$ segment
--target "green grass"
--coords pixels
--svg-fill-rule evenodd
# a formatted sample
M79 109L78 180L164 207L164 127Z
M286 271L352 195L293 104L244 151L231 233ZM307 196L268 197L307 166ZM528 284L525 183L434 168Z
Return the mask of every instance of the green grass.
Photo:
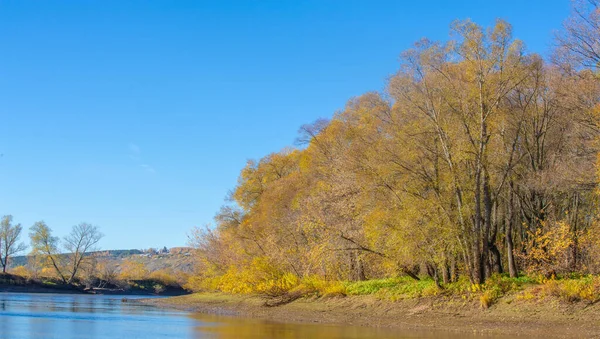
M422 279L418 281L407 277L399 277L395 278L381 279L346 283L346 290L348 295L375 295L382 298L395 300L397 299L414 298L439 294L440 290L435 284L432 279Z
M353 282L346 282L345 284L347 295L372 295L384 299L393 300L417 298L441 295L448 296L458 296L467 299L480 298L482 306L487 308L505 295L509 293L521 291L528 286L542 283L537 279L532 277L524 276L516 278L511 278L505 275L495 275L481 285L472 285L468 279L464 277L455 282L447 284L442 284L442 288L437 287L434 281L430 278L424 278L418 281L408 277L402 277Z

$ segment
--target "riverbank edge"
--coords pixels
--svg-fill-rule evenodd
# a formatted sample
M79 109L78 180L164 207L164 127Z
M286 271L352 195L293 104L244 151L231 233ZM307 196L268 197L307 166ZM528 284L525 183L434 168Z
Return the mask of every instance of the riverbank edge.
M160 296L171 297L176 296L189 295L189 292L179 289L168 289L158 294L149 292L149 291L137 289L115 289L99 288L85 289L72 285L67 285L45 286L43 284L35 283L22 284L18 285L12 284L0 284L0 293L30 293L53 294L78 294L101 295L146 296Z
M95 287L87 288L81 284L73 284L65 283L56 279L49 278L33 279L8 273L0 273L0 292L19 293L43 293L66 294L89 294L112 295L128 295L151 296L180 296L192 293L180 286L174 286L168 285L162 286L158 292L153 286L158 281L144 280L131 281L133 284L127 281L130 286L125 288L115 288L114 283L112 288L104 287L105 288Z
M283 305L271 307L265 305L266 299L255 295L233 295L221 293L198 293L189 295L154 299L143 299L134 301L153 306L192 312L260 319L270 321L292 323L307 323L390 328L415 331L445 331L459 333L471 333L495 335L564 338L586 338L600 336L600 306L595 303L566 303L554 298L546 298L539 300L520 300L512 296L506 296L487 309L482 309L477 302L451 297L431 297L391 301L379 299L373 296L355 296L320 298L302 298Z
M161 296L168 297L188 295L178 291L158 294L152 293L146 291L138 290L105 289L80 289L76 287L69 288L67 287L57 287L59 288L51 287L29 286L24 286L0 285L0 293L19 293L52 294L74 294L78 295L82 294L95 295L143 296Z

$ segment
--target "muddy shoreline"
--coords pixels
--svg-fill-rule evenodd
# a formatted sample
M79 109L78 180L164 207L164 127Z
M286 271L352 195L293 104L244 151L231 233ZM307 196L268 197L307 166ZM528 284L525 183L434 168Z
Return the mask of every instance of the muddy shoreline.
M137 302L159 307L176 309L185 311L260 319L280 322L334 324L424 331L448 331L456 333L462 333L510 336L558 338L579 338L600 337L600 308L597 304L581 303L566 304L554 299L531 301L525 301L506 298L488 309L482 309L476 302L453 298L424 298L393 301L380 300L371 296L359 296L328 298L303 298L287 304L273 307L265 306L265 299L255 296L241 296L216 293L203 293L184 296L155 299L144 299Z

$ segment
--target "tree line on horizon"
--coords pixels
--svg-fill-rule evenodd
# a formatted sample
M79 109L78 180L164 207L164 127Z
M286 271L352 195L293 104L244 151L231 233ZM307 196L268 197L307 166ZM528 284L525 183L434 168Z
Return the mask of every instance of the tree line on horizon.
M53 235L51 228L44 221L40 221L31 226L29 235L30 239L31 251L28 255L30 260L29 266L31 270L40 270L44 268L51 268L53 274L65 284L72 284L77 278L82 267L88 263L89 253L97 250L96 246L103 236L98 227L84 222L73 226L71 232L62 239ZM24 251L28 248L25 243L19 241L23 230L22 224L13 224L13 215L4 215L0 221L0 264L2 268L2 273L6 273L9 265L9 260L16 254Z
M189 278L188 270L183 266L176 265L193 259L187 259L191 249L184 247L176 247L169 250L165 247L161 249L151 248L143 250L118 250L100 251L97 245L104 235L100 231L98 226L83 222L73 226L69 234L62 238L53 235L53 230L43 221L36 222L29 229L30 247L20 240L24 229L21 224L13 223L13 215L5 215L0 220L0 264L2 268L0 275L0 284L41 286L60 289L101 290L129 291L133 289L141 293L160 294L167 291L181 293ZM140 260L137 256L149 257L167 253L173 253L177 258L166 262L164 267L155 267L149 261ZM15 255L23 253L29 248L25 261L21 260L16 264ZM110 253L117 255L117 259L111 258Z
M195 228L190 241L198 250L199 267L193 285L197 289L217 289L233 292L247 292L274 285L282 286L306 277L337 281L352 281L408 275L416 280L428 275L440 286L465 276L472 284L481 284L496 274L534 274L553 276L574 273L600 273L600 226L598 222L598 157L600 118L600 8L598 0L575 2L572 13L556 36L556 46L549 60L527 51L523 42L514 38L510 24L500 19L488 29L468 20L453 22L449 42L422 40L401 55L400 69L389 79L385 92L370 92L350 100L331 120L321 119L300 128L297 148L288 148L246 164L228 201L215 217L215 227Z

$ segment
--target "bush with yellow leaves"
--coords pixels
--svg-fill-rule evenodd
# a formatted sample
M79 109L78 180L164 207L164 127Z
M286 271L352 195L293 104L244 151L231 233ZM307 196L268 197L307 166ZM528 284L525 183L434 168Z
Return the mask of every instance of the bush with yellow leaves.
M212 267L205 270L201 276L192 276L184 287L196 291L220 291L228 293L245 294L255 293L273 296L284 294L299 285L299 279L296 275L286 272L272 264L267 257L255 257L249 265L244 265L240 267L233 265L229 266L226 271L222 273Z
M594 303L600 300L600 277L590 275L575 279L556 280L552 279L546 281L542 288L543 294L547 296L553 296L568 302L588 301Z
M575 240L578 235L571 231L571 226L564 222L543 222L542 227L538 228L533 232L528 232L529 238L524 242L525 252L518 255L525 270L530 274L541 274L547 276L568 272L570 263L569 259L570 253L570 248L575 245Z
M21 265L22 266L18 266L11 269L9 273L29 279L31 278L31 273L25 266Z

